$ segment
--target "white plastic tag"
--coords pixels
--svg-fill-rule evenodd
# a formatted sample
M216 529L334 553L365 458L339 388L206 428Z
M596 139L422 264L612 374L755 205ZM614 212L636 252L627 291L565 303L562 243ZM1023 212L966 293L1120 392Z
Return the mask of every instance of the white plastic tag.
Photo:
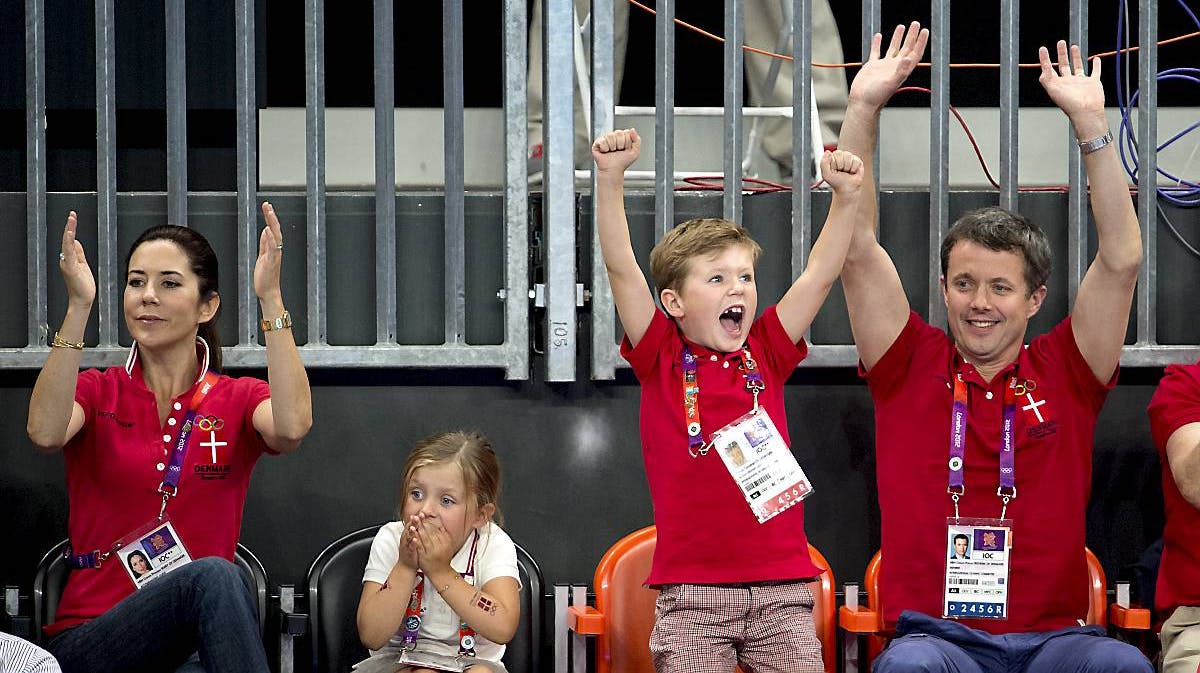
M764 523L812 493L811 484L765 410L760 409L746 414L711 434L711 445L716 450L743 494L759 523Z
M943 618L974 618L1007 619L1010 560L1012 545L1012 522L1008 519L956 519L952 517L947 519L946 546L939 551L946 560L943 608Z
M181 539L168 518L164 518L151 521L123 539L129 541L117 551L121 563L135 587L139 589L155 579L192 561Z

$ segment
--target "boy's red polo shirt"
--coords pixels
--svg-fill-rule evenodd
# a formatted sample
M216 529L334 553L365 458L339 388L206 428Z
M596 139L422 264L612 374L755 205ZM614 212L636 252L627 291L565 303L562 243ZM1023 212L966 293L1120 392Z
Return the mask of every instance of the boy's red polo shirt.
M819 574L808 553L801 502L760 525L716 452L697 458L689 456L682 388L682 356L684 341L674 322L658 311L636 349L625 338L620 349L641 382L640 427L644 461L655 512L657 543L648 584L701 583L736 583L809 578ZM697 359L700 416L705 437L751 410L754 403L741 370L742 352L719 353L688 343ZM789 444L782 385L808 351L804 342L792 343L781 324L773 306L752 324L748 339L751 355L757 362L767 387L758 400Z
M1096 380L1074 341L1069 317L1022 349L1017 361L987 383L958 356L951 337L911 313L908 323L883 358L865 375L876 407L877 470L882 527L881 595L886 623L893 626L903 609L941 616L946 553L946 519L955 513L947 491L953 372L961 371L968 386L968 431L965 458L965 493L960 500L960 516L998 518L1002 504L997 494L1004 392L1010 373L1020 382L1033 382L1029 394L1017 397L1015 476L1018 497L1008 505L1007 516L1014 521L1008 620L960 620L966 625L994 633L1045 631L1077 625L1088 613L1088 575L1084 553L1086 508L1090 492L1094 426L1101 406L1116 377L1104 385Z
M1166 520L1163 536L1164 544L1155 593L1155 607L1161 619L1167 619L1178 606L1200 606L1200 532L1200 512L1183 497L1176 484L1166 454L1166 442L1176 430L1189 423L1200 422L1200 364L1168 366L1148 408L1152 432L1162 468L1162 479Z

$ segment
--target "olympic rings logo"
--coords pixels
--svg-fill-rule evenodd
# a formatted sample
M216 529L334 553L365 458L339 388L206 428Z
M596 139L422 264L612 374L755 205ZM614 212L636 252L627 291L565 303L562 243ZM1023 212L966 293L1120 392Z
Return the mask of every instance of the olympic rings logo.
M202 431L206 432L223 429L224 425L224 420L213 416L201 416L196 419L196 426Z

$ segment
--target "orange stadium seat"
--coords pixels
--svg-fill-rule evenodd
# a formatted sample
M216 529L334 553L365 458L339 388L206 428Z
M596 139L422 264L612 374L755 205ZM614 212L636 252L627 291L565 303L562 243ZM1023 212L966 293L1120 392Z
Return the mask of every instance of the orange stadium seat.
M648 645L655 615L655 602L658 592L643 585L649 573L656 542L656 527L650 526L629 534L614 544L603 556L597 567L594 579L595 607L571 606L567 613L568 628L576 633L595 638L595 673L652 673L654 669ZM828 673L836 672L835 584L827 561L817 549L810 545L809 549L813 562L825 572L811 585L815 600L813 615L818 637L822 644L825 669Z

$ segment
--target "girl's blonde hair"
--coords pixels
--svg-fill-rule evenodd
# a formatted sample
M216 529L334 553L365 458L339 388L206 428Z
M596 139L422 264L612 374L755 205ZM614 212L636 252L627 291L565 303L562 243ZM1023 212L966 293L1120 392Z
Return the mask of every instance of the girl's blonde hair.
M496 507L492 518L501 526L503 519L499 506L501 479L499 463L490 441L480 433L472 431L449 431L435 434L418 441L409 455L405 465L399 500L395 514L397 519L401 518L403 507L413 474L418 469L430 465L452 462L460 467L468 495L474 494L477 508L481 509L489 503Z

